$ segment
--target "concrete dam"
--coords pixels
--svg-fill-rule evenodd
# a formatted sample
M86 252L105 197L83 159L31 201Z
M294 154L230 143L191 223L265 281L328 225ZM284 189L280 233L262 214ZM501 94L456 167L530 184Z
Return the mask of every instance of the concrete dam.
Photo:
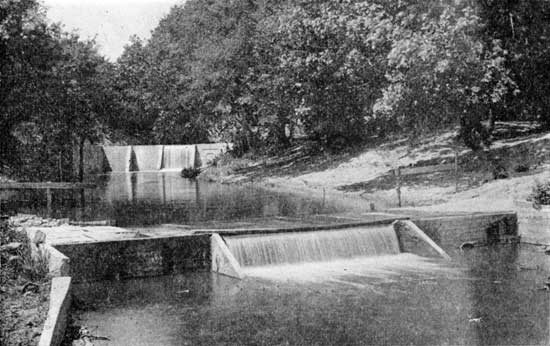
M99 174L107 172L160 172L180 171L184 169L198 168L210 165L215 158L225 152L230 148L230 144L226 143L212 143L210 144L172 145L155 145L99 146L95 145L86 146L83 153L84 169L84 174ZM74 163L79 163L78 157L75 157ZM78 171L78 167L75 167L75 171Z

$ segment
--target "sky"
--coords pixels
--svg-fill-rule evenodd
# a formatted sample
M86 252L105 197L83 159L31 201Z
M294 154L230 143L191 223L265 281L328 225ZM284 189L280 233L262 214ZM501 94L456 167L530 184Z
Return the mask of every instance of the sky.
M168 12L173 5L182 4L185 0L42 0L47 10L47 16L50 22L61 22L67 32L76 30L82 38L96 38L99 48L99 52L106 56L109 60L114 61L121 55L125 44L129 43L129 36L136 35L145 39L149 39L151 31Z

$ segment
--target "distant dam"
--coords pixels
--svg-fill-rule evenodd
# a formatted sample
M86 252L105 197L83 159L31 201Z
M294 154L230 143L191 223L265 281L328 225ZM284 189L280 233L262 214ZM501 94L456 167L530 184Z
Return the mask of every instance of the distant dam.
M205 167L211 164L215 158L225 152L230 148L230 144L226 143L210 143L208 144L174 145L145 145L123 146L105 146L91 145L85 146L83 153L84 169L84 174L88 175L93 174L99 174L107 172L144 172L167 171L180 171L185 169ZM75 172L78 172L78 151L74 152Z

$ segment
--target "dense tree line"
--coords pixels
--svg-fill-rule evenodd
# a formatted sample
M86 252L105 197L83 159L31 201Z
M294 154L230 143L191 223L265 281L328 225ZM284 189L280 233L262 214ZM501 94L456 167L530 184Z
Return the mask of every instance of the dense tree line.
M63 32L59 26L47 24L44 11L35 0L0 0L0 161L2 168L9 167L17 169L19 177L28 179L65 180L73 178L72 165L72 151L85 140L97 140L105 133L104 122L116 104L111 98L105 78L112 67L98 54L93 41L81 41L76 35Z
M126 74L119 81L120 85L135 119L147 118L141 133L152 141L187 142L220 138L233 141L241 151L260 148L276 148L290 144L294 132L301 132L325 145L344 145L393 132L417 133L460 125L462 139L474 149L489 143L491 127L495 120L527 119L548 122L548 62L550 57L548 35L550 7L547 1L498 1L482 0L428 1L406 0L382 1L327 1L211 0L207 1L189 0L183 5L174 7L154 31L149 42L134 41L127 49L116 67Z
M153 31L150 40L132 39L117 62L111 64L98 55L94 43L63 32L56 25L47 25L36 0L0 0L1 97L0 118L1 161L13 163L13 157L23 158L22 164L41 173L41 177L61 179L68 174L71 148L85 140L100 141L104 138L131 143L187 143L225 140L234 142L238 153L254 150L273 150L292 144L296 134L304 135L322 145L339 147L394 133L416 134L459 125L461 138L473 149L489 143L492 126L496 120L535 120L549 126L550 88L550 2L543 0L369 0L316 1L306 0L190 0L174 7Z

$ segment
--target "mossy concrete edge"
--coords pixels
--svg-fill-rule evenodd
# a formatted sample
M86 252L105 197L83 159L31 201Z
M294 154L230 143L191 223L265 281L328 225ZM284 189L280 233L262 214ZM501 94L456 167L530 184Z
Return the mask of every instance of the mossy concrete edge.
M72 281L71 277L65 276L59 276L52 279L49 304L49 308L46 320L44 324L38 346L58 346L62 343L67 325L71 300L71 293Z

